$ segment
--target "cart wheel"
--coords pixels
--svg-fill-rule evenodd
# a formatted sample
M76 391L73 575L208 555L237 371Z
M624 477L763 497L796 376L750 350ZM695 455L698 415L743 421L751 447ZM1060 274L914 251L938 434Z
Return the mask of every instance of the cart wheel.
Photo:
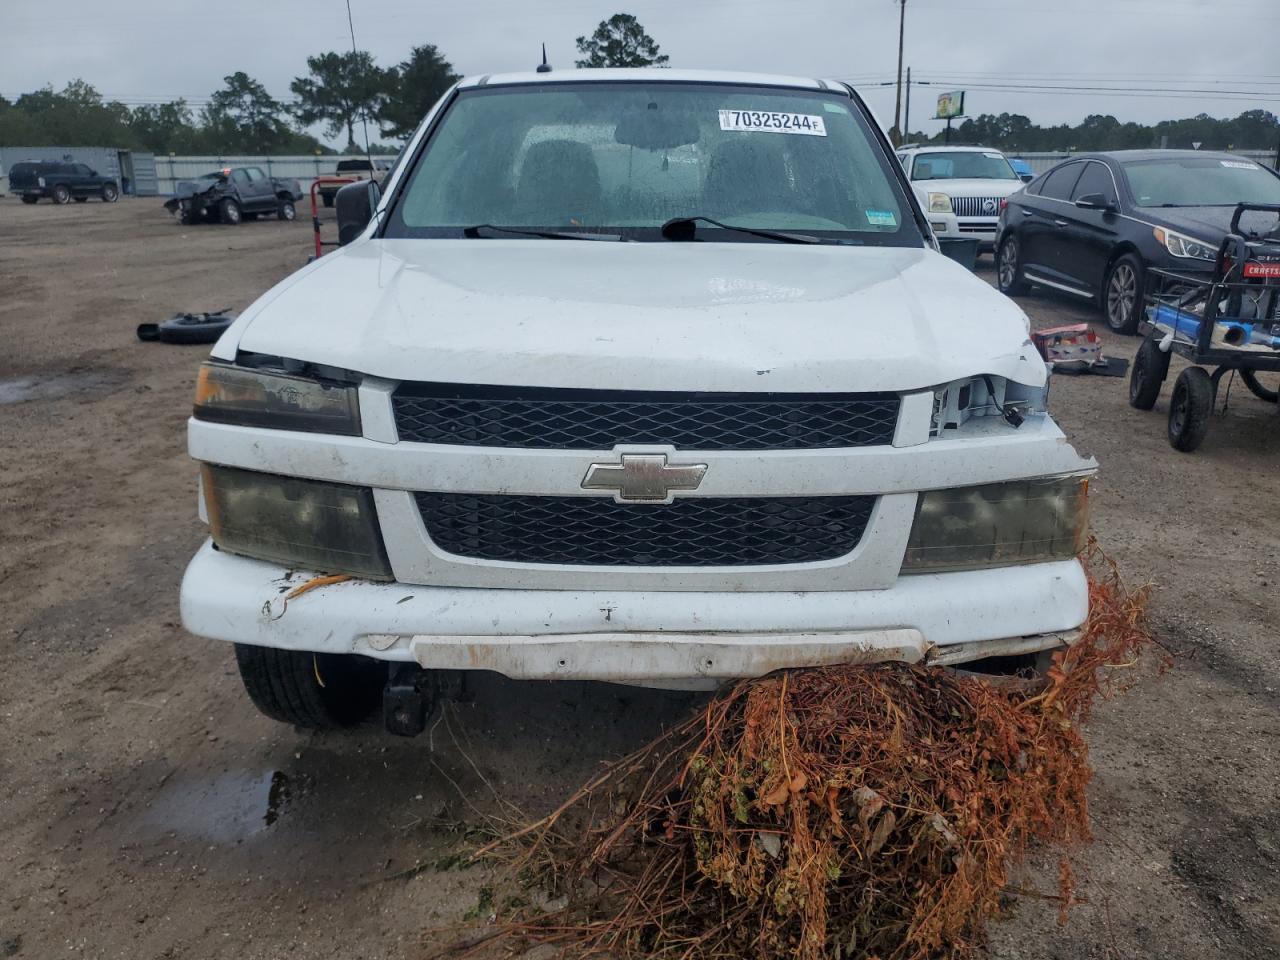
M1176 381L1170 406L1168 426L1168 438L1172 447L1183 452L1192 452L1200 446L1207 432L1214 402L1214 388L1209 374L1201 367L1188 367L1180 373Z
M1256 371L1242 368L1239 372L1242 380L1251 392L1261 400L1272 403L1280 402L1280 390L1272 390L1267 388L1259 379Z
M1161 351L1154 337L1148 336L1143 342L1136 355L1131 372L1129 387L1129 401L1132 407L1143 410L1151 410L1154 406L1167 375L1170 361L1170 354Z

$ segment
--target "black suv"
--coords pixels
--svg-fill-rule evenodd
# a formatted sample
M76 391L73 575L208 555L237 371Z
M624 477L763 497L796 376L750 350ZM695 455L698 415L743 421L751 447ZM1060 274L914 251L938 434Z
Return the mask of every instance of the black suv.
M115 202L120 194L115 178L101 175L84 163L62 162L23 161L11 165L9 172L9 191L20 196L24 203L33 204L43 197L50 198L56 203L65 204L71 201L84 202L91 197L99 197L105 202Z
M1267 167L1239 155L1183 150L1146 150L1087 154L1062 162L1007 199L997 230L997 270L1000 290L1016 296L1034 283L1098 302L1110 328L1118 333L1133 334L1142 318L1148 269L1154 267L1189 276L1210 275L1238 203L1280 204L1280 176Z

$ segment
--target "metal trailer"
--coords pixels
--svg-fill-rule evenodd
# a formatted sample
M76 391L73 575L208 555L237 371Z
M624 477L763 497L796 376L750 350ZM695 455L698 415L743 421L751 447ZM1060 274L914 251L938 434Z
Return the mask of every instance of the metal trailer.
M1169 407L1168 440L1175 449L1190 453L1199 447L1207 432L1221 380L1227 373L1238 372L1248 389L1265 402L1280 402L1280 391L1271 389L1258 378L1259 372L1280 373L1280 205L1240 203L1233 214L1229 236L1221 244L1210 279L1156 269L1148 270L1147 317L1138 328L1145 338L1134 360L1129 385L1130 404L1137 409L1152 410L1167 374L1172 353L1192 363L1177 378ZM1276 214L1278 223L1266 232L1241 230L1244 214Z

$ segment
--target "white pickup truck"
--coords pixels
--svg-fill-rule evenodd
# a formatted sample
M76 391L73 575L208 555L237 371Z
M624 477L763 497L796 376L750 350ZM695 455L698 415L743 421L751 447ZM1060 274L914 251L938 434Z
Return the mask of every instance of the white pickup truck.
M266 715L316 729L359 722L383 706L389 729L420 731L437 675L483 669L515 678L595 680L701 689L787 667L892 660L948 664L1042 652L1072 641L1087 614L1087 584L1078 556L1086 535L1088 481L1097 464L1076 454L1046 411L1047 375L1018 306L936 251L925 218L891 149L859 96L838 81L661 69L487 75L458 82L424 120L383 191L369 182L345 186L336 199L343 246L278 284L238 317L201 368L188 450L201 465L200 506L212 534L189 565L181 590L182 621L193 634L233 642L248 694Z

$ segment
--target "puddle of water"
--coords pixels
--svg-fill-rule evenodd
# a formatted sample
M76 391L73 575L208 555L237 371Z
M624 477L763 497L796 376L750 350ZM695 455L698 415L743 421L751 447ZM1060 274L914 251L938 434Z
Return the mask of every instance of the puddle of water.
M86 392L105 387L111 387L122 381L123 377L119 371L86 370L61 372L0 379L0 405L14 404L39 399L51 399L78 392Z
M231 770L210 780L174 782L161 791L141 819L145 826L221 843L236 843L250 838L267 830L277 823L287 810L292 794L292 785L288 775L279 770L263 771Z

